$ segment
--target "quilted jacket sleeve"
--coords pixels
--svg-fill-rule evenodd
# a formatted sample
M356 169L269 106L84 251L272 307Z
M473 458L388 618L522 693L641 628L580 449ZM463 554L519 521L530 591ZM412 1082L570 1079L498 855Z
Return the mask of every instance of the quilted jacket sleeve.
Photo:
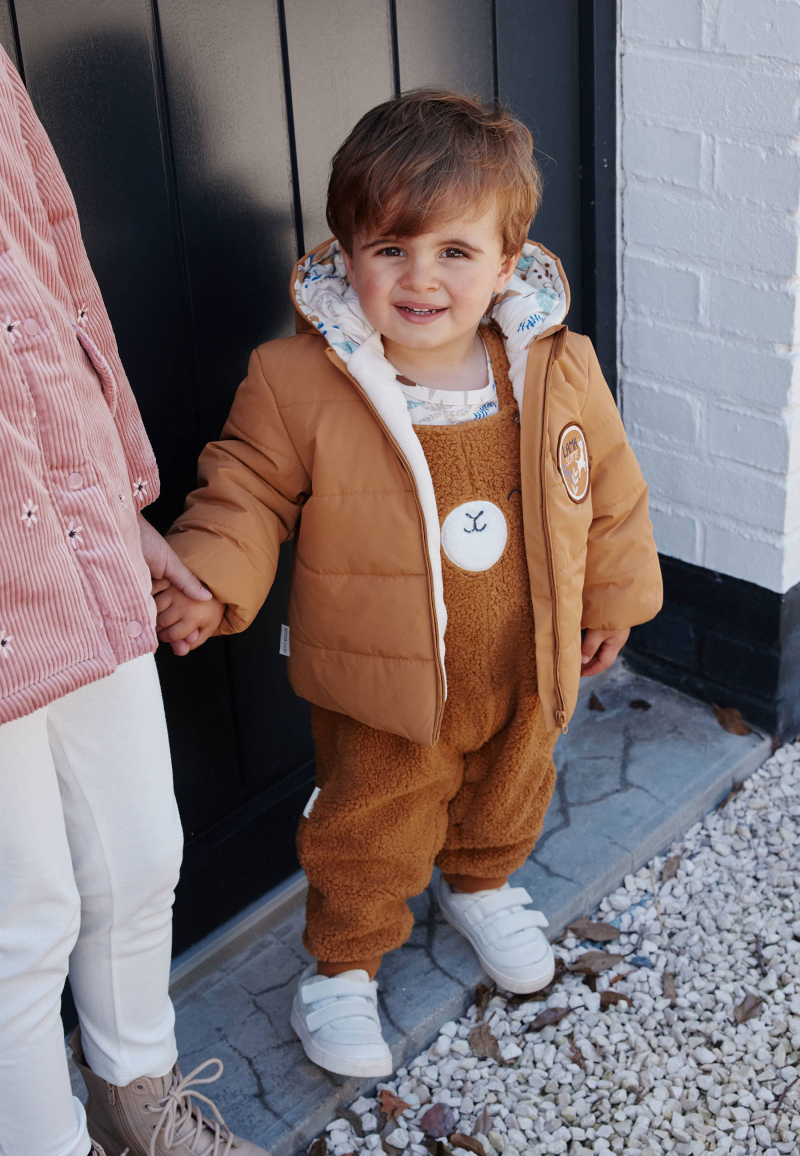
M583 604L582 628L619 630L645 622L654 617L661 608L663 595L661 573L648 510L648 489L633 451L628 443L620 415L600 368L595 351L588 340L588 380L581 420L590 450L592 521L589 532Z
M107 313L82 240L77 210L72 193L48 136L38 118L22 81L8 56L3 52L0 65L6 68L15 94L20 124L36 182L40 200L49 220L53 244L57 254L60 273L73 304L75 324L82 315L82 326L107 363L116 382L117 398L114 419L123 448L132 486L141 479L145 483L138 509L158 498L159 478L155 459L131 388L120 359L111 323Z
M281 544L292 536L305 497L310 493L311 482L292 444L256 350L251 356L247 378L239 388L220 440L207 445L199 458L198 488L188 496L185 510L169 532L170 543L188 566L227 607L220 633L226 634L240 631L250 624L265 600L274 579Z

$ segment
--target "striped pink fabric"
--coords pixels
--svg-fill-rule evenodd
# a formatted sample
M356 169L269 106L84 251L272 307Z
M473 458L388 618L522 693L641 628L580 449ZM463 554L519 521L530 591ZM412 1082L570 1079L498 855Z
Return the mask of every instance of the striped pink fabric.
M0 540L0 724L27 714L69 691L111 673L121 663L155 649L154 612L148 572L140 549L136 512L158 495L158 473L136 404L120 362L112 329L82 243L76 207L62 170L13 64L0 48Z

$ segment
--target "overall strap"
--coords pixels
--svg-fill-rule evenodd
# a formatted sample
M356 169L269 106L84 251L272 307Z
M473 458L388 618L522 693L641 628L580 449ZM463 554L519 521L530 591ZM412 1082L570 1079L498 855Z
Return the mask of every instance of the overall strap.
M516 402L514 398L509 375L509 361L502 336L493 324L480 327L480 334L485 344L491 364L498 395L498 407L500 411L509 406L516 408Z

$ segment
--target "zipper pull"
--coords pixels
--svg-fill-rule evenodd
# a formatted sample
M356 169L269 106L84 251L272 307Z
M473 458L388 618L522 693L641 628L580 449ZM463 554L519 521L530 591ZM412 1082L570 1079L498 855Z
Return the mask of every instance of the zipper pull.
M566 713L562 710L555 711L555 719L558 726L560 727L562 734L568 733L568 726L566 718Z

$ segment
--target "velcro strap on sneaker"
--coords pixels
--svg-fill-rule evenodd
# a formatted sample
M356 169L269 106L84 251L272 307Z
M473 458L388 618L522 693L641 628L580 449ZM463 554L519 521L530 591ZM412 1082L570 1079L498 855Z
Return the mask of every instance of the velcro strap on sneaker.
M302 999L305 1004L315 1003L322 1000L349 996L358 997L364 1000L370 1000L373 1004L377 1004L377 983L373 981L367 982L349 979L336 976L325 979L315 983L307 983L303 985L301 993Z
M542 913L528 911L521 911L505 916L502 921L492 925L496 933L505 937L519 931L527 930L532 931L543 925L535 918Z
M533 900L525 888L517 888L501 889L490 895L484 897L468 908L465 914L471 925L480 922L484 919L501 911L516 906L522 906L531 904Z
M314 1032L326 1025L345 1019L359 1018L369 1020L380 1025L377 1009L370 1002L366 1002L362 999L353 999L345 998L309 1012L306 1021L309 1031Z

